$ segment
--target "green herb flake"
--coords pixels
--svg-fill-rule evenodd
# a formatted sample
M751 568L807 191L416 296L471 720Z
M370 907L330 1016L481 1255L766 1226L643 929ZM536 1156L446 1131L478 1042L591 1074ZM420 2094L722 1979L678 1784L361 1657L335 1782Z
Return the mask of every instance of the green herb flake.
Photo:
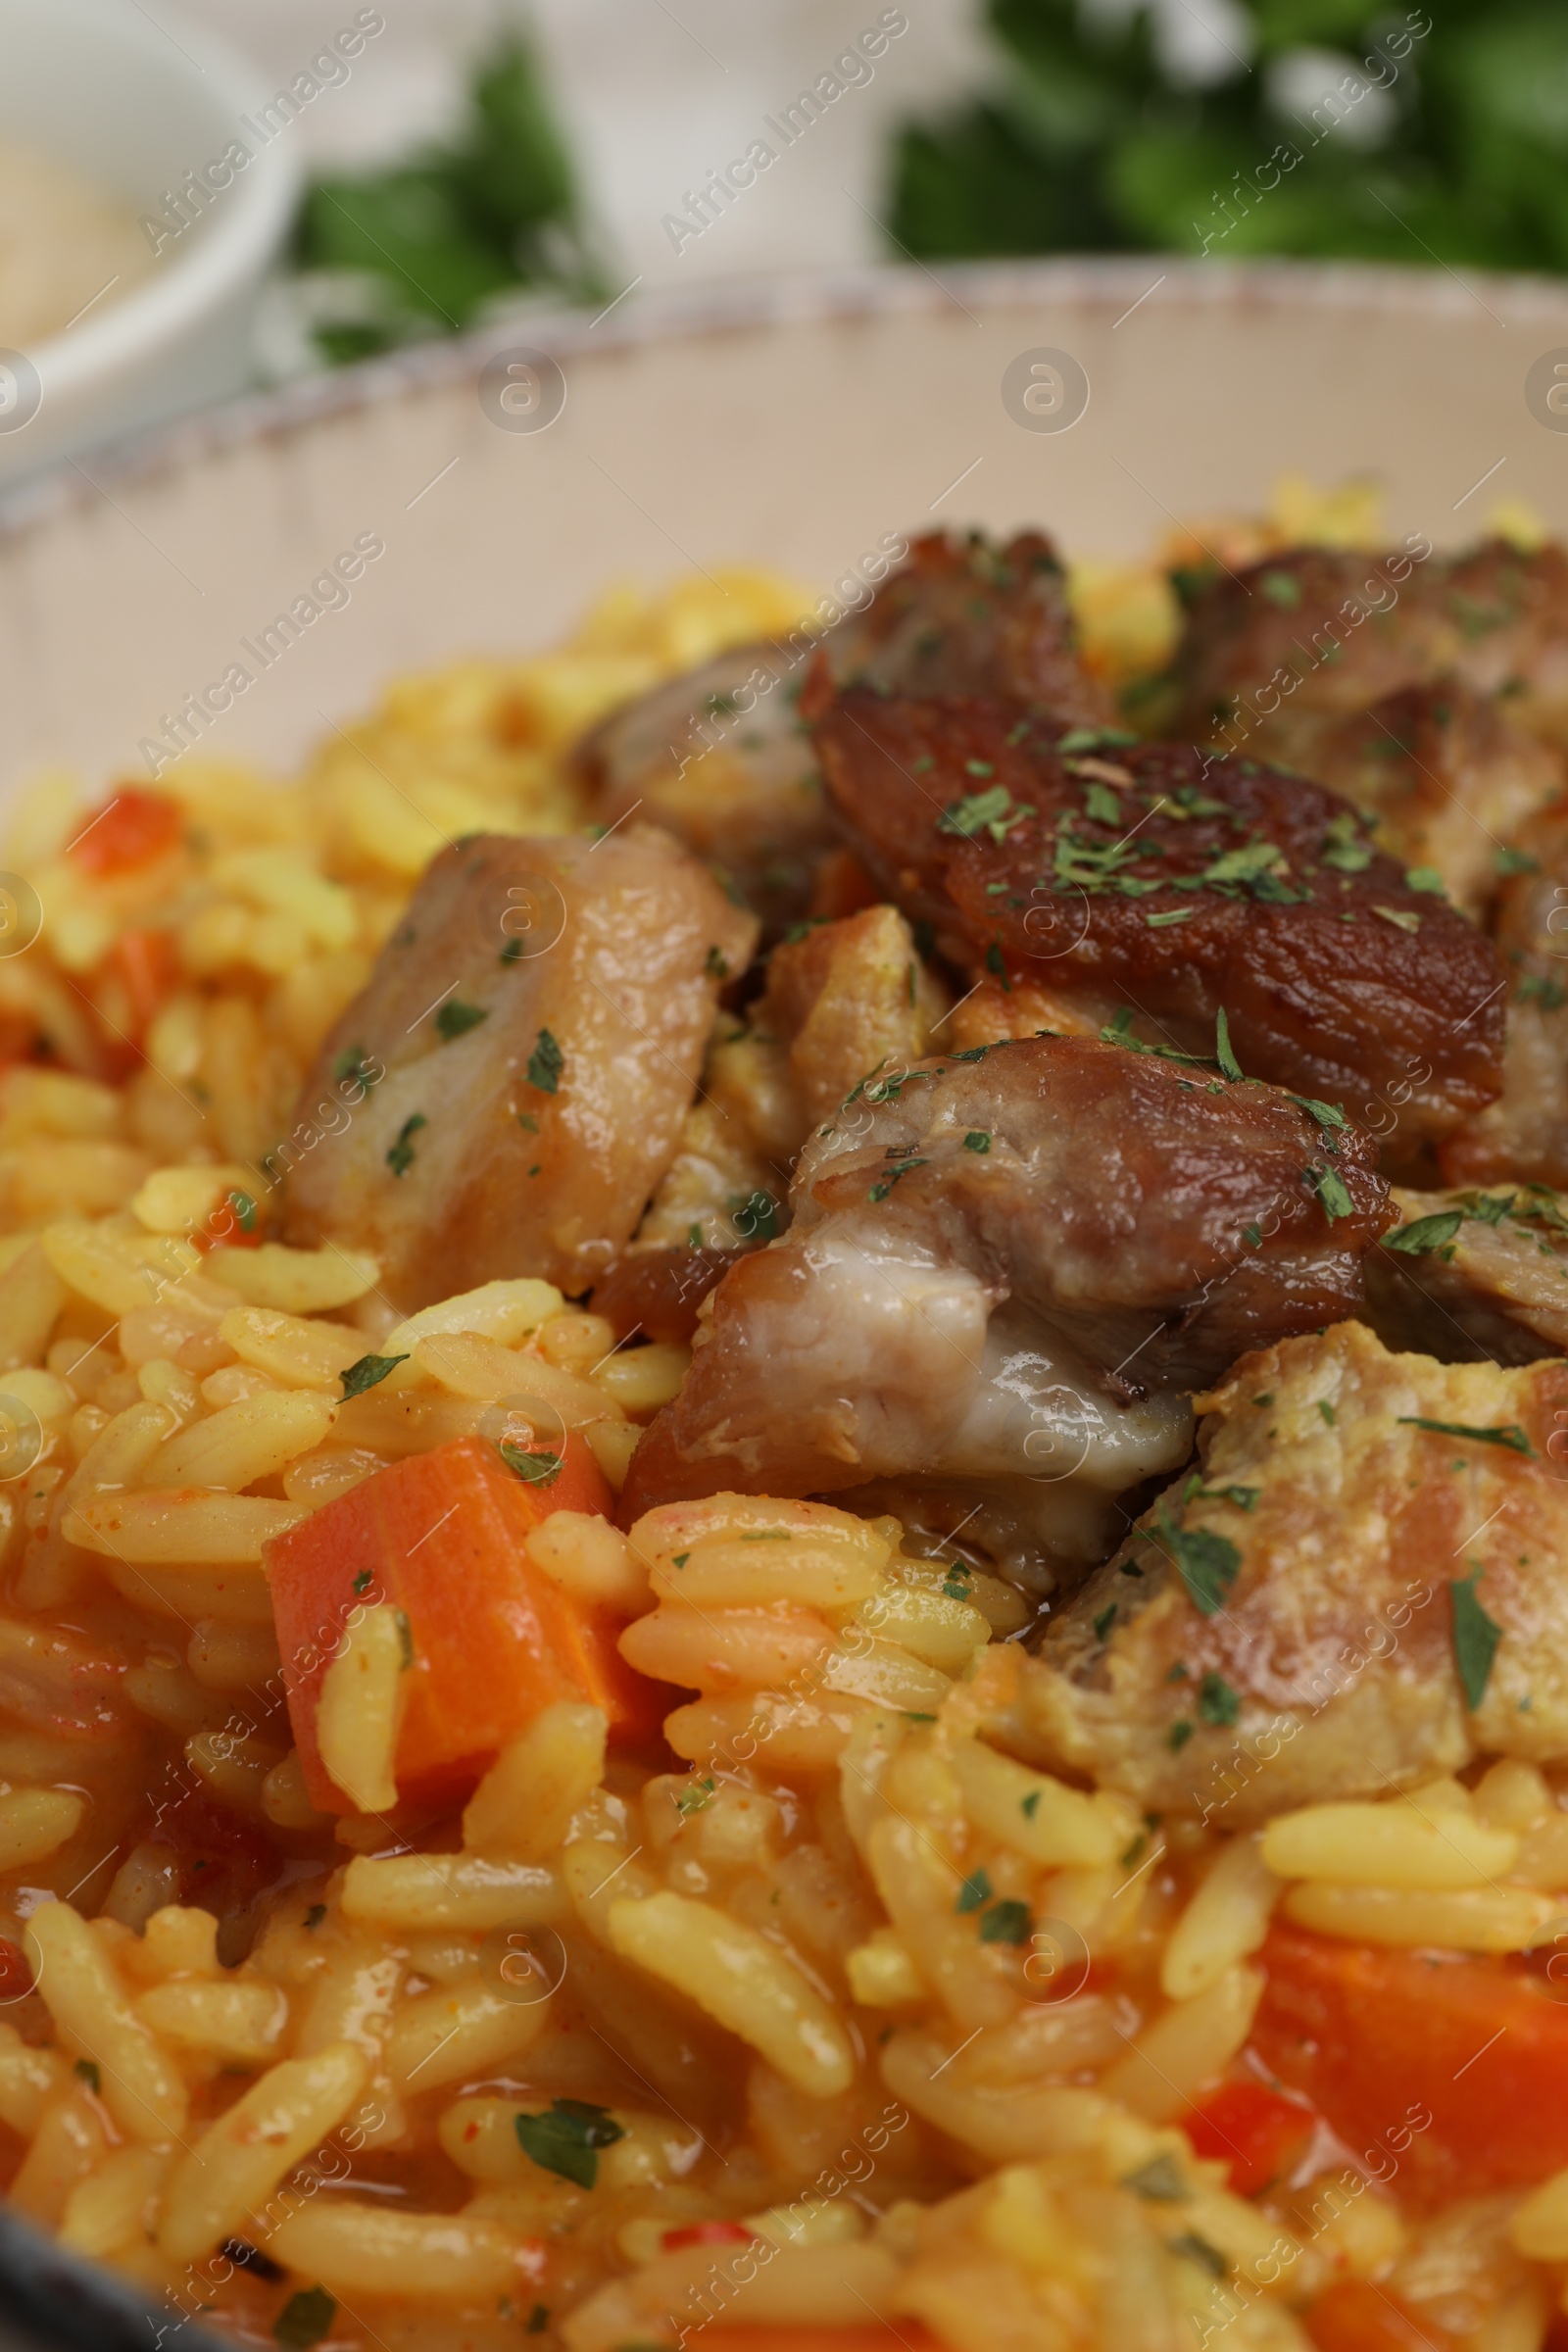
M1262 593L1273 604L1283 610L1294 610L1300 605L1302 592L1300 582L1294 574L1283 570L1272 569L1262 574L1259 583Z
M326 1916L326 1905L321 1901L310 1906L304 1915L303 1925L306 1930L313 1932Z
M676 1809L683 1819L707 1808L712 1799L716 1785L714 1779L710 1776L681 1791L676 1798Z
M435 1026L443 1041L451 1042L478 1026L488 1018L488 1008L475 1005L454 998L441 1004L435 1015Z
M1026 1819L1033 1820L1039 1807L1042 1791L1037 1788L1020 1799L1020 1810Z
M1123 2180L1121 2184L1146 2200L1161 2202L1186 2201L1190 2192L1174 2157L1168 2153L1161 2153Z
M514 937L508 940L499 954L498 959L504 964L509 965L521 959L525 952L525 944L522 938Z
M1446 897L1446 888L1443 875L1434 867L1423 866L1406 869L1404 876L1406 887L1415 893Z
M1010 831L1035 813L1032 806L1014 806L1007 787L998 783L985 791L968 795L948 807L938 820L938 832L972 841L982 832L989 833L994 843L1000 846Z
M938 1719L937 1715L928 1711L916 1710L901 1710L904 1720L915 1723L935 1723Z
M1117 1616L1117 1604L1113 1602L1093 1619L1093 1630L1097 1641L1103 1642Z
M385 1380L398 1365L411 1359L409 1353L386 1356L369 1353L358 1359L342 1372L342 1397L346 1399L364 1394Z
M591 2191L597 2180L598 2151L624 2138L625 2131L604 2107L569 2098L556 2098L547 2114L516 2113L514 2124L519 2144L534 2164Z
M1110 728L1077 727L1070 730L1057 740L1054 748L1057 754L1063 756L1095 750L1102 747L1134 748L1143 740L1132 732Z
M1335 1406L1326 1399L1318 1399L1317 1409L1326 1426L1332 1429L1337 1426L1337 1416Z
M1013 1898L1005 1898L998 1901L982 1914L979 1923L979 1942L1018 1946L1029 1942L1033 1930L1033 1920L1028 1906L1024 1901Z
M1216 1614L1241 1569L1242 1555L1235 1543L1209 1529L1177 1528L1163 1504L1157 1512L1158 1536L1154 1539L1174 1561L1193 1603L1204 1617Z
M559 1091L559 1082L564 1066L564 1055L557 1040L547 1028L540 1028L526 1070L527 1082L540 1091L553 1095Z
M333 1063L333 1078L340 1084L358 1084L367 1091L378 1082L380 1071L371 1076L373 1058L367 1048L362 1045L347 1049L336 1056Z
M227 1201L241 1230L248 1235L254 1234L257 1226L257 1202L243 1191L233 1190L226 1195Z
M1332 821L1326 831L1319 855L1322 863L1346 874L1361 873L1371 864L1374 853L1361 834L1359 818L1353 810L1346 810Z
M1167 927L1190 919L1198 910L1191 906L1187 906L1145 914L1146 925L1151 928Z
M544 2332L548 2326L550 2315L549 2308L542 2303L535 2303L524 2328L524 2333L535 2334Z
M272 2325L272 2335L278 2344L290 2348L290 2352L306 2352L324 2338L331 2331L337 2308L336 2300L319 2284L293 2294L278 2313Z
M1167 2241L1171 2251L1192 2261L1218 2281L1228 2276L1230 2266L1225 2255L1205 2239L1194 2232L1184 2232Z
M1173 1723L1167 1735L1166 1744L1172 1753L1179 1753L1193 1737L1195 1727L1189 1720L1181 1719Z
M1227 1013L1222 1006L1216 1012L1216 1061L1223 1076L1233 1082L1240 1082L1244 1076L1232 1047Z
M1306 1181L1316 1195L1320 1205L1331 1223L1353 1214L1353 1202L1342 1176L1335 1170L1327 1168L1308 1168L1302 1171Z
M869 1188L866 1197L868 1201L875 1203L885 1200L891 1193L895 1184L909 1172L928 1163L924 1157L906 1157L891 1170L885 1178Z
M82 2057L75 2061L74 2069L74 2075L84 2082L95 2095L101 2092L101 2072L98 2062L90 2058Z
M1533 1456L1534 1449L1524 1429L1518 1424L1481 1427L1438 1420L1420 1416L1397 1416L1399 1424L1416 1427L1429 1432L1503 1446L1527 1456Z
M1503 1628L1487 1613L1476 1591L1485 1570L1477 1563L1469 1577L1450 1581L1453 1647L1455 1662L1468 1709L1474 1714L1483 1703Z
M713 945L709 948L704 967L706 976L721 979L729 978L730 970L728 960L718 946Z
M989 1153L992 1139L989 1131L971 1130L965 1134L962 1148L966 1151L979 1154Z
M1119 825L1122 820L1121 807L1114 791L1103 782L1093 781L1088 785L1085 801L1085 812L1092 821L1107 825Z
M535 1486L548 1487L559 1477L563 1466L563 1455L547 1450L531 1451L504 1439L498 1446L498 1452L509 1469L525 1483Z
M1500 845L1494 850L1493 862L1494 870L1499 876L1507 877L1541 872L1540 860L1528 853L1512 846Z
M961 1915L977 1911L992 1899L994 1890L987 1872L981 1867L964 1880L956 1902L956 1911Z
M1203 1723L1217 1727L1231 1727L1239 1720L1241 1709L1240 1695L1221 1676L1208 1669L1202 1676L1200 1688L1199 1712Z
M1463 1213L1456 1209L1432 1214L1402 1225L1383 1238L1381 1246L1386 1250L1411 1255L1421 1255L1442 1248L1452 1242L1463 1221Z
M1412 934L1419 930L1421 918L1414 910L1399 909L1381 905L1375 905L1372 911L1396 927Z
M412 1138L429 1123L424 1114L416 1111L404 1122L393 1144L384 1154L385 1162L395 1178L401 1179L413 1164L416 1154Z

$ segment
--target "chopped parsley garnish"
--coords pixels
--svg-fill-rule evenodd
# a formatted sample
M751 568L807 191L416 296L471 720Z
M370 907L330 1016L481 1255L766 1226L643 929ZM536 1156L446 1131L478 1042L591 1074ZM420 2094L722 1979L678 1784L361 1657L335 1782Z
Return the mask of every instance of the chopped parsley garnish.
M488 1018L488 1008L475 1005L454 998L441 1004L435 1015L435 1026L443 1041L450 1042L478 1026Z
M983 1943L1002 1943L1015 1946L1027 1943L1032 1936L1033 1922L1028 1906L1024 1901L1013 1898L1005 1898L998 1901L982 1914L979 1923L979 1940Z
M987 1872L981 1867L964 1880L956 1903L956 1910L961 1915L977 1911L992 1899L994 1890Z
M624 2138L625 2131L604 2107L569 2098L556 2098L547 2114L516 2113L514 2123L519 2144L534 2163L585 2189L593 2189L597 2180L598 2151Z
M1186 2232L1171 2238L1168 2242L1170 2251L1188 2258L1217 2280L1227 2278L1230 2266L1225 2255L1205 2239L1194 2232Z
M1196 1498L1224 1500L1243 1510L1250 1511L1256 1505L1261 1490L1257 1487L1236 1484L1214 1487L1203 1485L1200 1474L1195 1473L1184 1490L1183 1502Z
M1353 1214L1353 1203L1343 1179L1336 1170L1309 1168L1302 1171L1304 1178L1316 1195L1327 1218L1332 1222Z
M385 1162L395 1178L401 1179L413 1164L416 1156L412 1138L429 1123L423 1113L415 1112L404 1122L395 1141L385 1153Z
M1524 1429L1518 1424L1485 1427L1474 1426L1417 1416L1397 1416L1399 1424L1416 1427L1429 1432L1499 1446L1531 1457L1534 1449Z
M1515 1001L1522 1003L1538 1001L1544 1011L1556 1011L1568 1003L1568 992L1554 978L1526 975L1519 982L1515 992Z
M540 1028L526 1067L526 1081L540 1091L550 1094L557 1093L564 1062L564 1052L548 1028Z
M1093 1629L1096 1639L1102 1642L1117 1616L1117 1604L1113 1602L1093 1619Z
M75 2061L74 2069L74 2074L85 2082L95 2095L101 2092L101 2074L98 2062L90 2058L82 2057Z
M887 1198L898 1181L913 1170L929 1163L923 1157L907 1156L903 1158L890 1170L885 1178L869 1188L866 1198L871 1202L878 1202Z
M257 1223L257 1203L250 1196L241 1191L228 1192L227 1201L241 1230L248 1235L255 1232Z
M989 1152L992 1139L989 1131L971 1130L965 1134L962 1148L971 1152L982 1154Z
M1193 1737L1195 1727L1188 1719L1181 1719L1173 1723L1167 1735L1167 1745L1171 1752L1178 1753Z
M709 948L704 968L707 976L722 979L729 977L730 967L727 958L719 947L713 945Z
M1344 1111L1337 1106L1317 1099L1293 1095L1292 1100L1326 1132L1331 1133L1348 1130L1349 1123Z
M1240 1570L1243 1558L1235 1543L1211 1530L1177 1528L1163 1503L1156 1514L1159 1534L1153 1539L1175 1563L1191 1599L1202 1615L1211 1616L1219 1610Z
M1319 855L1322 863L1347 874L1360 873L1370 865L1375 852L1361 835L1359 818L1354 811L1346 810L1334 819L1327 828Z
M1216 1050L1215 1058L1222 1075L1233 1082L1240 1082L1244 1076L1232 1047L1227 1014L1222 1006L1216 1012Z
M333 1062L333 1076L338 1083L357 1083L368 1090L376 1083L383 1073L374 1063L374 1058L364 1046L355 1046L339 1054Z
M683 1790L676 1797L676 1810L684 1819L704 1809L710 1803L715 1790L715 1782L712 1777L709 1777Z
M999 847L1010 831L1035 813L1032 807L1024 805L1015 806L1006 785L996 784L982 792L968 795L948 807L938 820L938 832L972 840L984 830ZM970 772L976 772L971 762Z
M1500 877L1540 872L1540 860L1529 853L1512 846L1500 845L1494 852L1494 869Z
M1184 2201L1190 2193L1174 2158L1169 2153L1161 2153L1123 2180L1121 2184L1147 2200L1165 2202Z
M1203 871L1199 879L1206 885L1251 884L1264 874L1288 872L1288 862L1277 843L1256 840L1221 853Z
M272 2325L272 2333L276 2342L294 2352L304 2352L323 2339L331 2331L337 2308L335 2299L322 2286L317 2285L293 2294L279 2311Z
M1332 1429L1337 1426L1337 1416L1335 1406L1328 1399L1318 1399L1317 1409L1326 1426Z
M1293 610L1299 606L1302 592L1299 580L1291 572L1280 570L1270 570L1262 573L1259 584L1263 594L1270 602L1283 610Z
M514 937L508 940L499 954L499 960L505 964L511 964L521 959L525 952L525 943L521 937Z
M507 1467L525 1483L536 1486L552 1486L563 1468L563 1455L547 1450L531 1451L504 1439L498 1446L498 1450Z
M1408 868L1404 876L1406 887L1415 893L1446 897L1446 887L1443 876L1438 869L1428 866Z
M373 1580L371 1570L368 1567L361 1569L352 1580L352 1589L357 1595L368 1590Z
M1476 1591L1484 1571L1478 1563L1467 1578L1450 1581L1453 1652L1468 1709L1474 1714L1484 1701L1502 1629L1483 1607Z
M1420 1255L1445 1247L1454 1239L1463 1221L1463 1212L1455 1209L1434 1213L1411 1222L1383 1237L1382 1246L1385 1250L1412 1255Z
M1412 934L1419 930L1421 917L1413 911L1394 908L1383 905L1375 905L1372 911L1396 927Z
M1209 1670L1204 1672L1200 1686L1199 1714L1204 1723L1218 1727L1230 1727L1238 1721L1241 1710L1240 1695L1218 1673Z
M1088 784L1085 800L1085 812L1092 821L1109 825L1120 824L1122 816L1121 808L1114 791L1105 783L1096 780Z
M304 1916L303 1924L306 1931L314 1931L326 1916L326 1905L322 1901L310 1905Z
M1091 751L1102 747L1130 748L1138 745L1142 738L1132 733L1112 728L1078 727L1070 730L1057 740L1054 749L1059 756Z
M1036 1788L1020 1799L1020 1810L1026 1819L1033 1820L1038 1809L1042 1791Z
M384 1357L370 1352L358 1359L342 1372L342 1396L346 1399L363 1394L382 1382L397 1365L410 1359L409 1352Z
M1198 910L1191 906L1187 906L1145 914L1146 925L1151 928L1165 927L1190 919Z

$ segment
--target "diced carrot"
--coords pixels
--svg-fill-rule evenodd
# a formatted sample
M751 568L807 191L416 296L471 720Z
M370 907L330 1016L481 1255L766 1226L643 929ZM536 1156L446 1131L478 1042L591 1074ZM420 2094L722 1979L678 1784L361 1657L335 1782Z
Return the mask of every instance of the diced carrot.
M576 1604L524 1551L529 1532L558 1508L611 1515L612 1494L583 1438L571 1434L553 1478L533 1485L506 1465L496 1447L476 1438L459 1440L382 1470L270 1542L266 1554L290 1716L308 1793L320 1811L353 1810L321 1763L315 1726L320 1685L355 1604L385 1600L407 1615L415 1662L393 1768L401 1796L421 1800L460 1795L471 1788L498 1752L546 1707L562 1699L586 1700L606 1708L616 1742L644 1746L656 1738L671 1692L629 1669L617 1651L618 1621Z
M1568 2164L1568 2006L1518 1961L1363 1946L1277 1925L1262 1950L1267 1982L1251 2043L1282 2082L1302 2091L1339 2135L1379 2174L1430 2201L1536 2182Z
M122 874L167 854L181 838L185 818L179 804L168 795L122 784L109 802L79 828L70 854L82 871L103 879Z
M662 2251L669 2252L700 2245L751 2243L757 2234L742 2223L724 2220L709 2220L673 2228L664 2231L662 2241Z
M1302 2324L1318 2352L1447 2352L1454 2338L1423 2314L1419 2316L1386 2289L1367 2281L1348 2279L1333 2283L1302 2316Z
M1229 2185L1238 2195L1254 2196L1280 2176L1290 2155L1303 2144L1315 2128L1316 2118L1306 2105L1280 2095L1258 2081L1244 2078L1225 2083L1179 2120L1197 2156L1229 2164Z

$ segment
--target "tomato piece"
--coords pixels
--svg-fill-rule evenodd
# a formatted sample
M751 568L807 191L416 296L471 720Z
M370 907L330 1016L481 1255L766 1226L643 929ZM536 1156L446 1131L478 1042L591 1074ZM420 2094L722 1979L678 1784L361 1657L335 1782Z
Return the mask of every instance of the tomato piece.
M0 2004L10 2004L33 1990L33 1979L24 1951L10 1938L0 1936Z
M1381 2176L1433 2201L1532 2183L1568 2165L1568 2005L1517 1961L1353 1944L1277 1924L1261 1953L1267 1979L1251 2044L1283 2083L1301 2091L1357 2157L1364 2156Z
M100 980L109 982L109 1003L99 1006L129 1043L140 1048L154 1019L173 993L180 977L179 960L172 934L162 929L139 929L122 932L101 967Z
M164 856L181 840L185 815L179 804L168 795L124 784L79 830L69 853L81 870L100 879L122 875Z
M668 2252L691 2246L747 2243L753 2242L756 2233L741 2223L722 2220L708 2220L670 2229L663 2233L662 2240L662 2251Z
M1181 2119L1183 2129L1198 2157L1228 2163L1230 2187L1241 2196L1254 2196L1279 2177L1293 2151L1301 2147L1314 2130L1317 2119L1303 2103L1281 2095L1256 2080L1242 2078L1224 2084Z
M702 2352L944 2352L943 2346L922 2325L901 2317L895 2321L829 2327L810 2327L803 2324L749 2327L737 2323L703 2328L700 2338Z
M1424 2315L1418 2316L1385 2289L1370 2282L1348 2279L1333 2283L1301 2317L1302 2324L1318 2352L1446 2352L1455 2339Z

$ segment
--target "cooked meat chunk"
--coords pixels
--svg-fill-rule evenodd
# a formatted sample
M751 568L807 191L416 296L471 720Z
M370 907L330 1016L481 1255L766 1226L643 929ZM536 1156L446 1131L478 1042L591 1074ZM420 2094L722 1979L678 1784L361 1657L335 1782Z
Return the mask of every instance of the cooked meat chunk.
M806 657L763 642L733 649L610 714L578 745L574 760L600 821L615 826L634 809L666 827L702 858L726 874L770 928L781 928L806 911L816 862L840 838L824 801L813 752L797 707Z
M854 689L828 702L815 726L830 796L885 885L952 961L1008 982L1035 980L1103 1022L1136 1015L1141 1033L1206 1054L1220 1007L1244 1070L1373 1119L1384 1098L1402 1103L1394 1142L1406 1159L1496 1096L1503 1021L1498 964L1490 944L1440 896L1410 887L1400 869L1367 843L1354 810L1319 787L1257 766L1164 744L1112 750L1008 706L956 699L913 702Z
M744 965L755 942L755 924L673 839L653 825L631 824L610 839L471 837L434 859L364 992L328 1033L301 1098L294 1135L318 1138L305 1150L287 1144L286 1238L297 1243L342 1240L377 1254L386 1295L404 1312L497 1277L535 1274L579 1293L618 1255L675 1149L712 1021L720 969ZM359 1104L334 1132L318 1133L317 1108L358 1072Z
M1031 1482L1060 1522L1060 1548L1090 1558L1107 1524L1104 1497L1183 1459L1190 1426L1182 1390L1221 1370L1250 1343L1317 1325L1360 1304L1360 1259L1386 1220L1385 1195L1364 1137L1325 1129L1287 1097L1265 1087L1188 1077L1178 1065L1094 1041L1040 1038L978 1051L863 1085L806 1148L794 1185L789 1238L735 1266L705 1310L711 1318L679 1397L656 1419L632 1462L624 1509L729 1489L799 1495L840 1492L884 1479L974 1480L1026 1502Z
M866 610L846 619L832 634L827 655L836 684L861 684L879 693L919 696L959 694L1012 698L1079 724L1104 725L1113 717L1106 692L1082 669L1076 655L1062 565L1050 539L1028 531L998 548L975 532L960 541L936 533L913 542L907 563L889 579Z
M1548 1762L1568 1759L1568 1591L1560 1567L1568 1543L1568 1363L1448 1365L1387 1350L1369 1329L1352 1321L1248 1355L1215 1394L1200 1398L1201 1471L1169 1492L1054 1623L1024 1678L1023 1718L1043 1759L1127 1792L1149 1808L1247 1825L1307 1800L1375 1796L1461 1768L1479 1752ZM1473 1602L1501 1633L1480 1691ZM1464 1607L1475 1708L1468 1707L1455 1647L1456 1608Z
M1563 788L1561 752L1512 725L1500 706L1454 681L1405 688L1359 714L1338 721L1299 762L1305 773L1342 795L1374 821L1374 841L1406 869L1440 878L1455 905L1474 920L1483 919L1509 869L1509 847L1523 822Z
M1568 735L1568 557L1554 544L1527 556L1495 540L1459 557L1437 558L1424 538L1413 534L1402 550L1381 557L1310 547L1272 557L1237 575L1218 573L1193 602L1178 659L1189 725L1226 744L1308 769L1325 721L1362 710L1406 686L1452 677L1481 696L1507 693L1516 723L1560 741Z
M574 761L602 822L614 824L634 809L659 822L730 877L773 936L809 909L816 871L841 842L797 705L813 643L801 629L782 644L760 643L733 649L613 712L579 744ZM913 692L1009 693L1074 720L1103 721L1109 702L1077 662L1060 564L1049 540L1028 532L998 548L977 534L956 541L937 533L919 540L862 612L844 617L821 641L836 675Z
M1538 1187L1512 1187L1491 1194L1473 1191L1423 1193L1396 1190L1391 1196L1401 1222L1368 1257L1366 1270L1371 1319L1387 1344L1456 1362L1483 1359L1513 1365L1568 1352L1568 1219L1556 1195Z
M1449 1184L1489 1184L1512 1178L1568 1187L1568 799L1548 806L1521 826L1502 862L1510 869L1498 895L1494 920L1495 942L1509 977L1501 1097L1446 1141L1440 1156L1443 1175Z

